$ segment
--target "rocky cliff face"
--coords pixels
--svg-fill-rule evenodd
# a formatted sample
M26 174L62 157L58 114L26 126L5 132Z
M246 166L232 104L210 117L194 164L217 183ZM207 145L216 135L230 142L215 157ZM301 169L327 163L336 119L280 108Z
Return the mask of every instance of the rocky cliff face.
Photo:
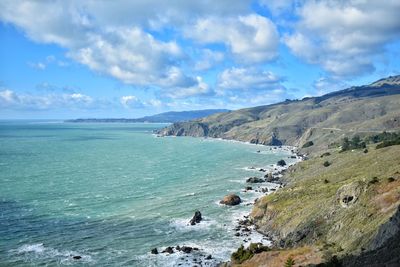
M344 135L353 135L357 133L368 133L385 130L400 130L400 84L396 81L400 80L400 76L380 80L368 86L354 87L315 98L307 98L297 101L288 101L271 105L239 110L210 116L202 119L181 123L176 123L158 132L161 135L218 137L268 145L278 145L282 144L300 146L311 140L316 144L310 150L326 149L328 144L338 140Z

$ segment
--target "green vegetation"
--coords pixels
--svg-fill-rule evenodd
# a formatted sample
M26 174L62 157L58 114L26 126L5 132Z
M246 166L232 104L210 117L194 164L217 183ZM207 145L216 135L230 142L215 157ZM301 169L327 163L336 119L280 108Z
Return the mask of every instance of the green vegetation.
M331 153L330 152L326 152L324 153L320 156L321 158L326 157L331 155Z
M251 243L248 248L245 249L243 245L240 246L237 251L232 254L231 257L231 261L236 264L239 264L251 258L256 254L271 250L266 246L264 246L260 243Z
M323 164L324 167L327 167L331 165L331 163L329 161L325 161Z
M376 149L378 149L390 146L396 145L400 145L400 137L397 138L397 139L389 141L384 141L376 146Z
M376 146L376 149L378 149L390 146L396 145L400 145L400 133L390 133L385 131L380 134L370 136L367 138L367 142L372 143L381 143Z
M379 181L378 177L373 177L369 182L370 186L371 185L378 183L379 183Z
M295 263L292 257L289 257L286 261L284 267L290 267L294 266Z
M304 148L310 147L314 145L313 141L309 141L307 142L303 145L303 149Z
M384 132L381 133L376 135L372 135L368 137L367 138L367 142L370 143L378 143L388 141L392 141L397 139L400 138L400 133L392 133L384 131Z
M355 135L350 141L347 137L343 138L341 146L341 152L342 152L355 149L365 149L366 147L366 142L361 140L361 138L357 135Z

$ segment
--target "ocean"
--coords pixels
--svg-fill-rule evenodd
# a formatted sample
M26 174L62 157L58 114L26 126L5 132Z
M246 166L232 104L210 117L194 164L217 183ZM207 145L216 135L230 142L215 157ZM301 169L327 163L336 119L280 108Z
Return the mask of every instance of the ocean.
M234 236L237 220L250 212L252 201L264 193L244 190L246 177L264 175L257 168L271 168L280 158L291 164L297 159L291 159L289 150L214 139L183 137L156 137L152 131L166 126L166 124L105 124L98 123L78 124L53 121L0 121L0 265L20 266L55 265L116 266L193 266L197 256L203 266L214 266L217 262L229 259L231 253L242 244L257 239L268 242L256 233L251 237ZM183 252L151 254L151 249L156 248L161 252L166 246L193 246L199 250L189 254ZM219 202L227 193L237 193L244 202L234 207L220 206ZM203 222L193 226L187 224L197 209L203 216ZM201 255L212 255L212 260L205 260ZM262 186L277 187L272 184L266 183L252 187Z

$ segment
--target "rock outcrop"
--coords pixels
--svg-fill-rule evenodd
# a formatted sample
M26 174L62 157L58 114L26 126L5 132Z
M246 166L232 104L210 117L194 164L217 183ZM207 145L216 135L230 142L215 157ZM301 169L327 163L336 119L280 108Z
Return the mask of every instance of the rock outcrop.
M247 181L245 182L250 183L261 183L265 182L265 180L261 178L255 177L251 177L245 180Z
M201 212L200 211L196 211L193 217L189 222L190 225L196 225L196 224L201 222L202 218Z
M234 194L230 194L226 196L220 201L220 204L229 205L227 206L232 206L237 205L241 203L241 198L237 195Z

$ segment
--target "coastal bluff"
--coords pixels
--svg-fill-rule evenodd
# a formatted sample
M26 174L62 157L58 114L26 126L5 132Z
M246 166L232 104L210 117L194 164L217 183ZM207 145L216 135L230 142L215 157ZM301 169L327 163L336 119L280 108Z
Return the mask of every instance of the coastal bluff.
M336 142L344 136L351 136L355 134L365 135L378 132L400 130L400 76L393 76L375 82L369 85L354 87L317 97L310 97L299 100L287 100L281 103L214 114L207 117L186 122L178 122L159 130L157 134L161 136L186 136L219 138L236 140L265 145L289 145L301 148L308 153L327 148L328 144ZM313 145L309 145L311 140Z

